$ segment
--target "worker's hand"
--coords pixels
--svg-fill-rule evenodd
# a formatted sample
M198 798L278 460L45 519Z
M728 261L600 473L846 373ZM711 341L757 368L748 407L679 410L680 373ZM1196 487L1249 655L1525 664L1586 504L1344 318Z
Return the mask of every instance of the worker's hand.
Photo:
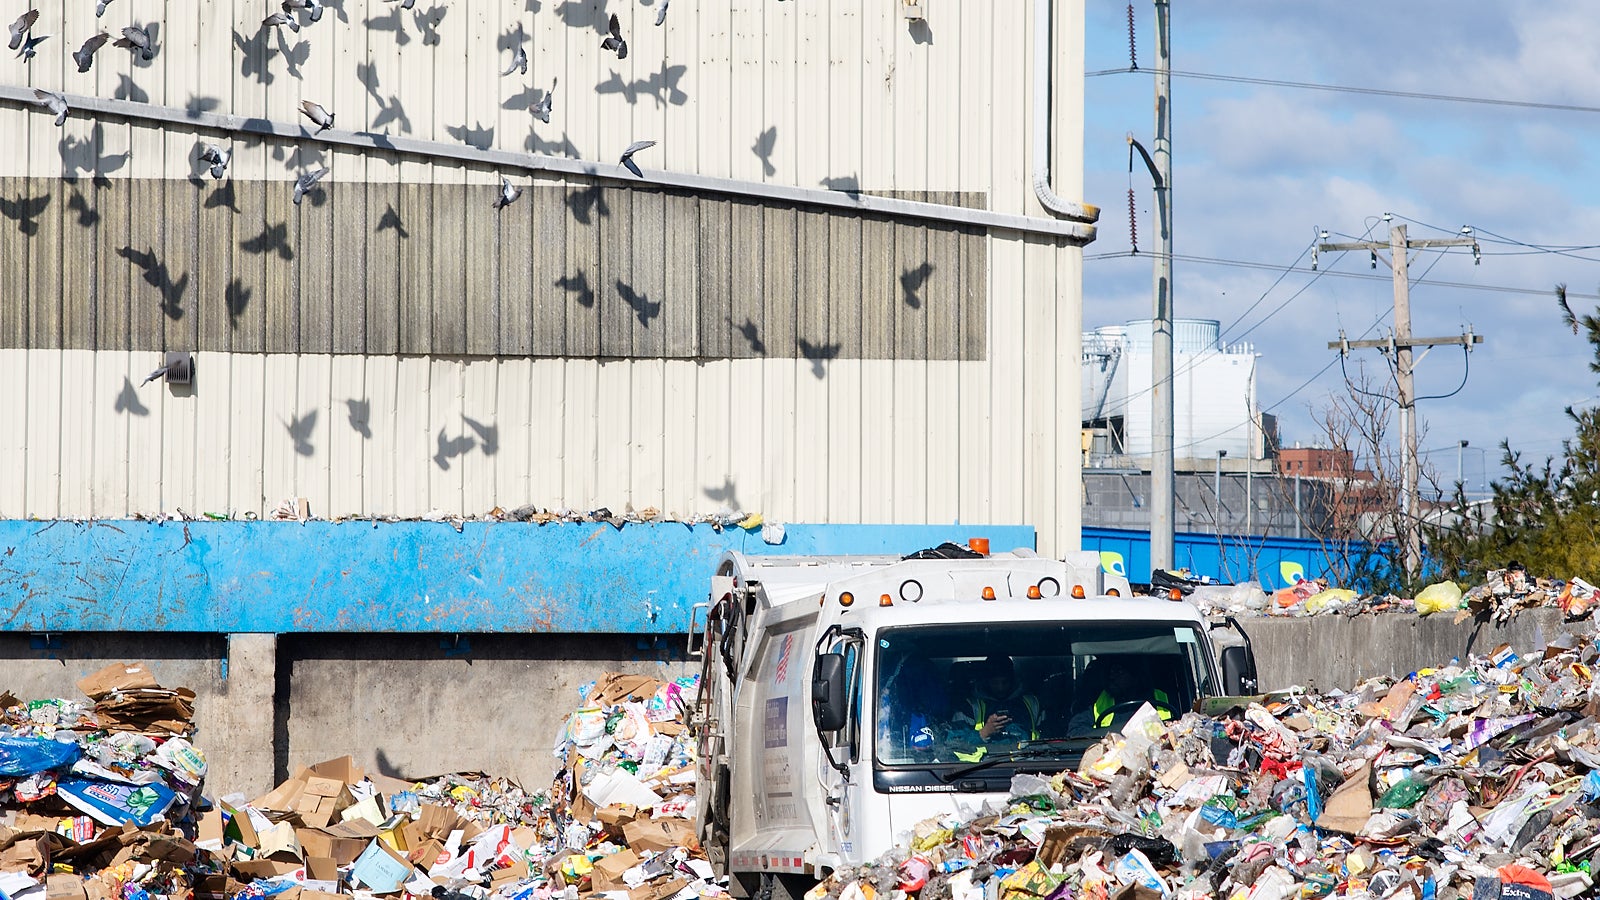
M995 713L988 716L983 724L979 729L979 734L982 739L988 740L1013 721L1009 714Z

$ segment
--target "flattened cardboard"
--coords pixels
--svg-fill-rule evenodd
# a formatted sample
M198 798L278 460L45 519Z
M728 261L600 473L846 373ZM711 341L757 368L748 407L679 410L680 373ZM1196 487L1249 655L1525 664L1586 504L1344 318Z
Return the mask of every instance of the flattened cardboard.
M97 701L116 691L125 691L133 689L160 688L158 683L143 662L111 664L79 680L76 685L86 696Z
M1372 770L1370 762L1364 764L1341 784L1328 799L1323 810L1314 823L1316 827L1349 834L1357 834L1370 817L1373 809L1373 797L1369 786Z
M56 873L46 876L46 900L87 900L87 894L83 878L75 874Z
M675 877L670 879L650 882L629 891L629 900L667 900L689 886L689 881L681 877Z
M647 675L633 675L617 673L605 673L598 682L587 698L588 705L611 706L632 699L642 702L653 696L663 684Z

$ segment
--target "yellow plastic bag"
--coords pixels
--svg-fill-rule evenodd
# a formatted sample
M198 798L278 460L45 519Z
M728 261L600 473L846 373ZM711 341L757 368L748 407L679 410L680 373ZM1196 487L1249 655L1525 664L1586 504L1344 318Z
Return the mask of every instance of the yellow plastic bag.
M1438 612L1460 608L1463 593L1459 585L1452 581L1446 581L1431 585L1419 592L1415 600L1415 606L1418 614L1425 615Z
M1332 605L1342 604L1354 599L1357 595L1355 590L1331 588L1320 592L1308 598L1305 603L1305 611L1310 614L1317 614Z

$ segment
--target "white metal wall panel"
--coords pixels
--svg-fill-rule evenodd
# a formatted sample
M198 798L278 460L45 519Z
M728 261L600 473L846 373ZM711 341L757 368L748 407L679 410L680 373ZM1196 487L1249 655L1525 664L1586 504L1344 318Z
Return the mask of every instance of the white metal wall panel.
M267 515L279 501L303 495L318 515L477 513L529 503L553 508L654 507L682 515L739 506L781 521L1026 521L1039 526L1044 550L1064 549L1077 538L1077 438L1080 251L996 233L989 238L984 358L980 361L860 359L614 360L202 353L194 393L134 387L157 360L148 353L0 349L0 418L19 424L0 439L0 516L115 516L172 512ZM1031 2L925 2L926 25L909 26L896 2L680 3L656 29L653 6L508 2L448 4L436 26L381 0L349 0L300 34L257 36L261 5L120 0L100 23L88 3L45 8L40 28L61 42L31 66L0 59L0 81L295 122L302 98L331 106L341 126L461 142L610 161L633 139L659 140L640 165L777 183L900 192L978 191L995 211L1041 215L1030 185ZM0 177L98 173L114 180L190 178L197 137L188 131L74 117L60 130L39 113L0 105L0 132L26 136L0 153ZM496 171L242 138L230 171L240 181L267 177L272 220L289 219L288 190L294 171L329 164L332 181L494 183ZM326 268L302 274L302 324L339 316L341 266L375 278L401 264L392 233L374 230L385 206L371 201L365 218L323 225L342 249ZM1057 5L1053 181L1057 194L1076 198L1081 186L1081 2ZM161 51L148 65L106 46L90 75L78 75L64 56L97 26L157 21ZM150 219L138 234L166 257L215 253L163 225L164 207L127 212ZM471 248L460 224L408 209L405 227ZM865 322L820 321L803 308L784 327L815 343ZM598 48L605 16L617 11L632 51L622 62ZM519 26L532 62L529 75L500 77ZM525 107L557 81L551 124L533 122ZM675 252L669 243L664 276L638 254L633 265L672 293ZM437 290L471 291L473 273L446 264ZM100 292L137 277L101 260L94 269ZM853 245L791 227L797 250ZM71 268L64 241L29 263ZM355 427L350 400L368 404L367 437ZM494 429L492 455L467 419ZM434 335L483 323L427 322ZM265 223L233 223L241 241ZM735 273L734 291L748 290L748 273ZM290 241L318 240L292 226ZM235 252L236 265L263 264Z

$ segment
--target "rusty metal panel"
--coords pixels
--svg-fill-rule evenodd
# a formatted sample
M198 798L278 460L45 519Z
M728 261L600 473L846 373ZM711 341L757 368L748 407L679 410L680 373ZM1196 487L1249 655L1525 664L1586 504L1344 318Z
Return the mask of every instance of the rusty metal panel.
M368 193L376 186L369 182L340 182L335 185L328 223L330 239L331 344L330 351L337 354L360 354L366 351L368 328L366 318L369 308L378 305L372 302L368 292L369 263L368 246L371 233L368 217L370 205ZM359 160L351 160L359 167Z
M233 247L232 277L223 298L232 335L232 347L236 352L259 353L266 349L266 273L268 266L283 265L282 255L294 252L286 243L287 227L283 222L270 226L267 221L266 185L260 181L228 178L216 188L202 205L217 214L231 216L235 221Z
M432 352L433 240L433 187L429 184L407 182L400 184L400 206L411 233L410 237L401 241L399 249L401 264L397 297L399 325L399 352L405 354L427 354Z
M439 166L435 170L437 178L432 186L432 268L429 276L432 283L432 335L430 353L440 356L460 356L466 354L465 251L466 186L462 169Z
M599 219L600 260L598 265L597 304L600 315L600 357L627 358L632 352L632 334L636 308L643 300L635 289L632 252L634 192L625 189L605 188L604 193L609 214Z
M664 284L661 296L662 310L660 322L663 340L670 356L688 358L701 357L699 291L700 270L697 258L697 248L701 239L698 198L668 193L664 199L663 223L664 233L662 266L665 272Z
M605 191L597 185L569 185L565 191L566 208L570 215L566 222L566 258L561 275L556 283L565 306L565 349L561 355L568 357L593 357L600 353L600 297L602 292L600 262L600 221L614 214Z
M731 244L728 261L728 269L731 277L729 318L736 336L731 339L728 355L734 358L756 358L770 356L788 356L793 346L783 347L772 344L765 323L765 271L763 251L763 209L756 204L734 200L729 203L731 213L728 233Z
M465 352L474 356L494 356L500 353L502 303L500 293L501 253L519 253L520 247L507 246L502 228L506 216L514 216L513 210L526 207L527 203L519 202L506 209L496 210L493 205L500 192L499 185L466 184L464 196L464 283Z
M26 292L28 307L28 338L30 348L59 348L62 335L62 261L61 256L62 198L55 189L59 183L58 179L36 177L27 180L25 205L34 206L42 199L44 203L30 219L35 231L28 238L27 277L18 283Z
M724 358L734 355L735 342L744 343L743 337L736 337L736 326L732 319L732 270L731 263L732 205L728 200L708 198L699 202L696 266L698 281L699 356L703 358Z
M801 355L796 338L796 269L799 264L795 209L767 207L762 215L763 300L763 331L769 354L791 357Z
M682 357L692 353L687 346L670 344L667 338L665 318L668 314L666 287L665 229L666 197L659 191L635 191L632 196L631 223L631 279L627 282L628 292L618 292L631 311L631 344L627 355L638 358Z
M235 225L241 216L214 201L223 184L207 176L197 186L197 195L194 199L197 242L195 318L197 333L195 350L230 349L238 318L248 306L242 295L243 283L234 281ZM229 178L228 183L231 191L233 180Z
M264 185L265 228L260 242L249 245L270 247L264 251L263 309L265 318L265 350L269 353L292 353L298 348L300 335L299 271L305 246L300 237L305 216L318 217L317 202L322 193L316 191L303 197L300 205L294 205L290 186L281 182L268 181Z
M401 186L394 180L370 181L366 187L366 302L364 310L365 349L368 354L390 354L398 352L400 346L402 247L414 237L411 229L416 223L416 217L402 207Z

